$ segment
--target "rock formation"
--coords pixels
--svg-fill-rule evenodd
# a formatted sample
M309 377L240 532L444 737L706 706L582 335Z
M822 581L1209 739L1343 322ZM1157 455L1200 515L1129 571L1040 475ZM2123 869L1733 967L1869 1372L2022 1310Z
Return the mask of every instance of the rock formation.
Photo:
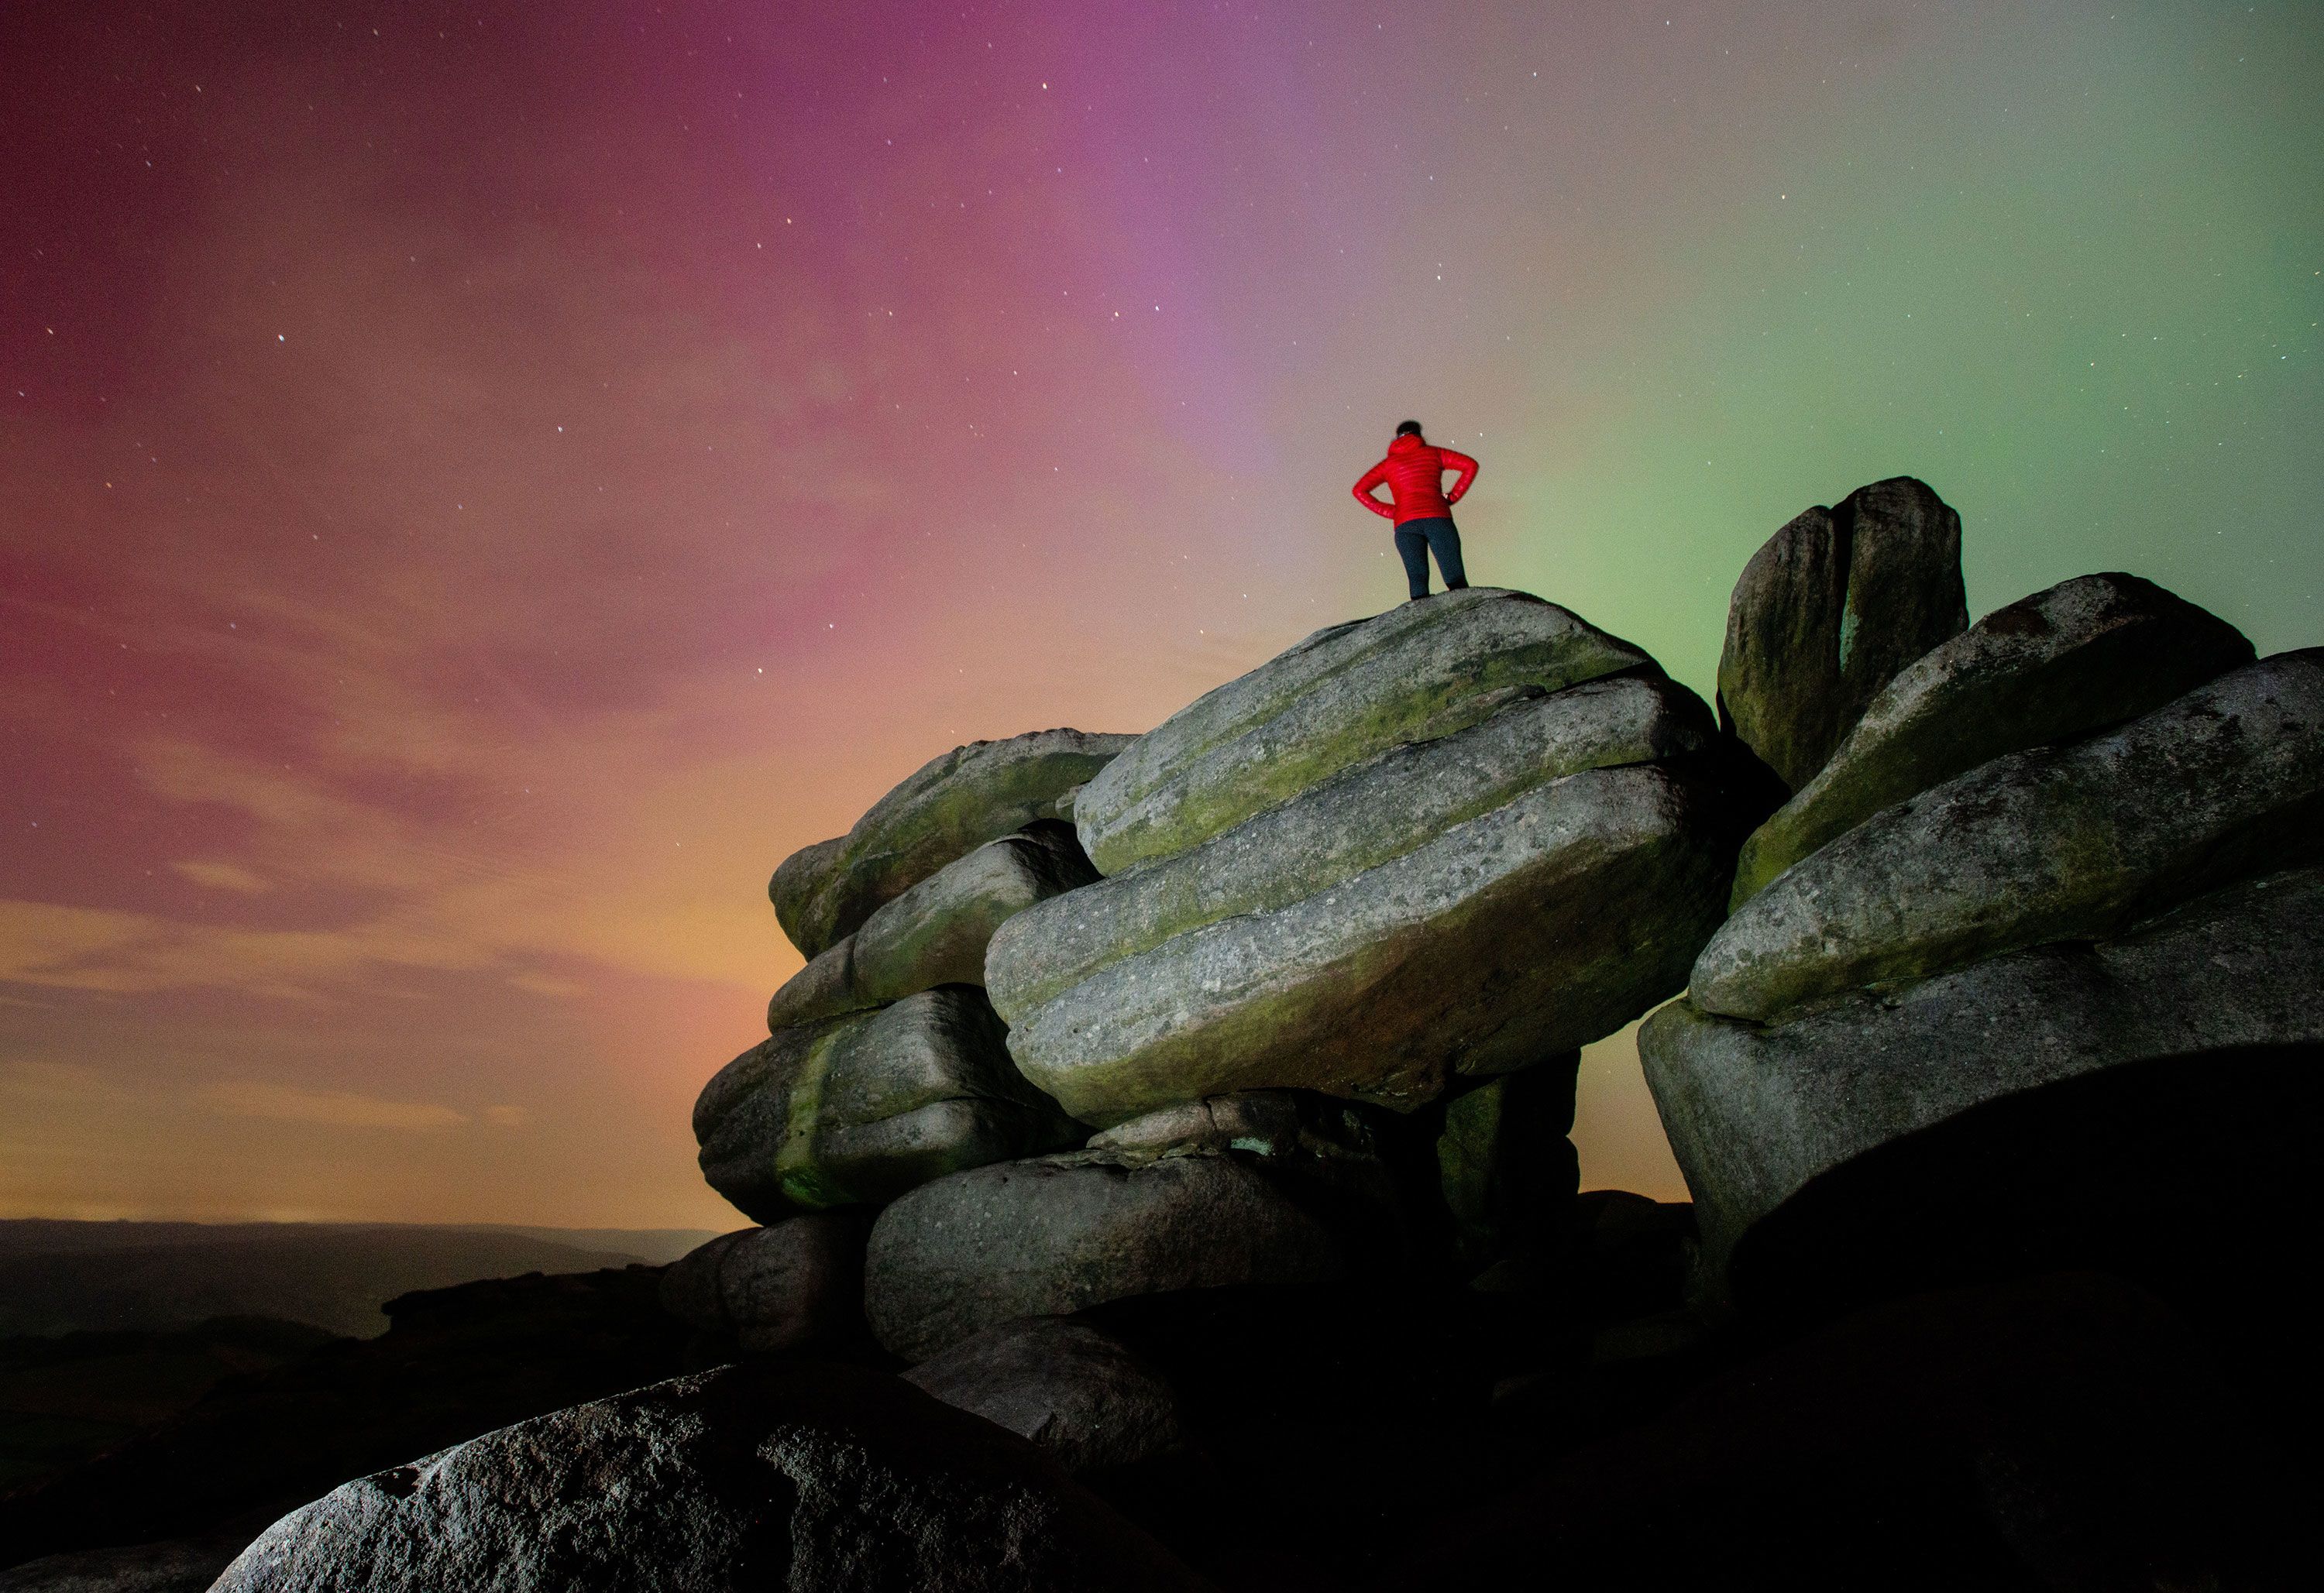
M1487 1077L1561 1054L1610 1031L1682 986L1684 963L1718 920L1738 827L1723 804L1709 712L1632 650L1554 606L1506 592L1449 594L1444 620L1416 630L1400 613L1327 632L1198 703L1125 753L1152 766L1148 740L1185 746L1218 732L1214 698L1246 698L1276 710L1157 788L1202 787L1209 760L1254 757L1241 743L1286 738L1323 716L1303 693L1266 677L1309 669L1317 649L1370 640L1356 659L1388 685L1426 675L1452 630L1480 693L1440 709L1434 739L1392 745L1174 853L1018 916L994 937L986 977L1024 1073L1084 1122L1111 1124L1177 1099L1257 1088L1302 1087L1411 1110L1461 1076ZM1122 796L1101 778L1076 808L1090 846L1120 832L1106 803ZM1582 669L1634 671L1548 690Z
M1920 481L1900 477L1858 489L1832 508L1812 507L1782 529L1750 559L1733 594L1718 681L1720 707L1737 734L1794 791L1812 779L1873 699L1903 667L1965 629L1968 620L1961 568L1959 516Z
M695 1111L706 1177L748 1215L779 1226L803 1211L881 1207L865 1260L865 1312L882 1343L914 1358L1007 1320L1168 1289L1308 1283L1392 1274L1450 1234L1450 1264L1475 1270L1554 1229L1576 1176L1568 1144L1576 1052L1674 991L1724 909L1738 842L1757 817L1736 780L1744 760L1702 704L1637 649L1531 595L1478 588L1320 632L1136 739L1056 731L963 749L915 773L842 837L787 859L772 887L781 922L810 962L770 1003L770 1036L710 1081ZM690 1263L672 1287L690 1321L764 1339L802 1330L760 1308L744 1322L706 1281L747 1254L788 1255L780 1226ZM1408 1132L1363 1114L1426 1110L1441 1095L1449 1104Z
M2025 1189L2020 1229L2103 1229L2088 1202L2113 1199L2119 1221L2142 1197L2106 1175L2069 1197L2055 1176L2017 1183L1999 1146L2019 1121L2046 1120L2066 1082L2119 1069L2116 1081L2061 1096L2107 1115L2067 1144L2028 1154L2061 1167L2088 1147L2134 1144L2149 1102L2175 1097L2174 1069L2234 1079L2242 1096L2287 1089L2285 1069L2227 1055L2324 1038L2311 999L2324 966L2324 650L2252 659L2250 645L2218 619L2135 577L2107 574L2068 582L1999 610L1899 668L1795 796L1744 844L1732 914L1697 956L1685 998L1650 1018L1639 1038L1647 1078L1694 1196L1711 1289L1777 1303L1817 1268L1869 1282L1874 1262L1847 1248L1885 1223L1895 1271L1912 1245L1972 1248L1970 1198L1957 1195L1950 1237L1926 1210L1939 1160L1983 1145L1982 1183ZM1821 708L1794 704L1790 724L1762 703L1762 751L1821 737ZM1750 610L1766 575L1756 560L1735 606ZM1856 1211L1839 1222L1843 1187Z
M795 1213L854 1204L876 1206L927 1180L966 1168L1071 1146L1083 1133L1016 1069L982 985L987 943L1011 915L1096 878L1063 815L1076 790L1130 738L1056 730L964 746L929 762L877 802L846 835L803 849L779 866L770 888L781 925L809 962L770 999L770 1036L715 1075L697 1100L694 1123L706 1178L746 1214L770 1223Z
M2287 1219L2225 1211L2235 1197L2287 1214L2324 1091L2324 649L2260 658L2226 622L2129 574L2071 579L1968 623L1958 517L1922 483L1897 477L1797 517L1750 559L1730 604L1717 715L1637 648L1525 593L1468 589L1320 631L1134 738L1056 730L954 750L776 870L770 894L805 965L770 1001L770 1035L708 1081L694 1112L705 1177L756 1223L673 1264L659 1286L689 1352L745 1362L522 1423L345 1487L275 1526L226 1576L227 1590L527 1583L663 1587L1191 1588L1195 1576L1065 1478L1069 1471L1230 1586L1517 1586L1554 1574L1585 1584L1878 1586L1926 1559L1950 1585L2116 1586L2119 1570L2240 1587L2252 1513L2191 1490L2252 1491L2203 1355L2293 1377L2283 1312L2204 1305L2249 1300ZM1694 1205L1577 1189L1572 1128L1579 1049L1665 1001L1640 1030L1646 1073ZM785 1362L804 1352L899 1369L935 1400L874 1372ZM2148 1485L2196 1432L2223 1455Z

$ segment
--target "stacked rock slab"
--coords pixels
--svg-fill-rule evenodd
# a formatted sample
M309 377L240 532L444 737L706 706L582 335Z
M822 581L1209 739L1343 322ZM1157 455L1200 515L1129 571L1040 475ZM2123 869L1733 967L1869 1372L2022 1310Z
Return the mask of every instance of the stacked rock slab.
M1459 1076L1489 1077L1572 1052L1674 991L1724 907L1737 830L1714 776L1716 732L1707 710L1637 650L1555 606L1519 593L1472 588L1325 631L1201 699L1128 749L1075 798L1075 824L1093 863L1115 877L1015 916L993 936L985 977L1022 1071L1084 1122L1110 1125L1189 1099L1258 1088L1302 1088L1412 1110Z
M2236 669L2117 729L2064 746L2038 748L1997 759L1881 812L1781 875L1718 931L1695 962L1690 997L1702 1011L1765 1023L1814 999L1875 984L1914 980L2032 944L2112 935L2178 901L2259 871L2324 855L2324 649L2283 654Z
M1738 865L1733 904L1738 907L1785 869L1879 811L1996 757L2038 745L2074 739L2144 714L2254 658L2250 643L2225 622L2148 581L2119 573L2072 579L1994 612L1907 666L1873 700L1823 769L1746 843Z
M982 985L987 946L1001 923L1031 905L1093 882L1098 878L1067 823L1041 819L955 859L875 910L860 927L816 956L776 993L769 1007L770 1031L882 1005L943 984Z
M1969 622L1960 570L1959 516L1923 483L1902 476L1860 488L1832 508L1811 507L1783 528L1751 558L1732 596L1718 682L1720 711L1736 733L1794 791L1812 779L1877 694L1906 665L1964 629Z
M781 863L769 885L782 928L802 953L812 959L862 925L872 913L956 858L1038 821L1063 817L1074 791L1098 773L1131 738L1060 728L995 741L976 741L933 760L882 797L846 834L804 849Z
M926 1181L964 1168L1071 1143L1081 1136L1046 1097L1025 1082L1010 1059L1001 1026L980 990L946 985L874 1011L783 1029L737 1058L706 1084L694 1110L703 1174L713 1187L748 1215L762 1221L845 1204L880 1204Z
M1707 1261L1725 1269L1748 1236L1823 1178L1979 1108L2081 1078L2181 1058L2204 1072L2217 1054L2247 1047L2324 1041L2324 870L2310 869L2266 875L2206 896L2110 941L2062 941L2004 954L1893 990L1857 991L1766 1026L1720 1018L1682 1000L1650 1017L1639 1038L1647 1080L1691 1190ZM2073 1139L2105 1131L2101 1122L2070 1127Z
M874 1333L890 1350L916 1362L999 1323L1024 1317L1062 1315L1128 1296L1240 1285L1323 1284L1379 1270L1400 1256L1406 1238L1392 1182L1362 1121L1349 1109L1309 1096L1268 1092L1176 1105L1095 1137L1084 1151L975 1168L919 1187L884 1209L873 1228L866 1265L866 1310Z
M881 799L847 835L798 852L779 869L771 889L786 930L811 960L770 1002L770 1036L713 1077L696 1103L695 1126L706 1179L748 1215L776 1227L713 1241L672 1272L670 1309L698 1326L733 1332L747 1349L829 1342L859 1317L862 1221L820 1221L800 1214L879 1204L932 1177L1076 1143L1084 1132L1019 1074L982 984L985 943L1011 913L1095 879L1070 826L1058 819L1076 788L1126 740L1066 730L969 745L932 761Z
M2264 1050L2324 1038L2313 998L2324 976L2324 650L2250 660L2250 648L2225 624L2141 580L2103 575L2067 583L2004 609L1900 671L1822 769L1748 843L1733 914L1695 961L1687 998L1650 1017L1639 1038L1647 1080L1695 1201L1711 1285L1747 1299L1830 1208L1866 1232L1954 1220L1931 1213L1965 1195L1926 1187L1943 1147L2008 1144L2007 1130L2076 1091L2075 1148L2134 1130L2137 1096L2183 1089L2190 1076L2262 1076ZM2028 1209L2015 1217L2030 1231L2060 1214ZM2073 1202L2103 1206L2107 1192L2077 1191Z

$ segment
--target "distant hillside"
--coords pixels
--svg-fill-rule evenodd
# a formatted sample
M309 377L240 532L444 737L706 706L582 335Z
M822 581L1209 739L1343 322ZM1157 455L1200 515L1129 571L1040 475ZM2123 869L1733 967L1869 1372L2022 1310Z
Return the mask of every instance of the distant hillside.
M0 1335L51 1335L78 1331L165 1331L223 1316L263 1316L305 1323L356 1338L375 1336L388 1325L379 1305L403 1293L530 1272L566 1273L665 1262L712 1236L679 1230L582 1230L409 1225L106 1223L21 1220L0 1222Z

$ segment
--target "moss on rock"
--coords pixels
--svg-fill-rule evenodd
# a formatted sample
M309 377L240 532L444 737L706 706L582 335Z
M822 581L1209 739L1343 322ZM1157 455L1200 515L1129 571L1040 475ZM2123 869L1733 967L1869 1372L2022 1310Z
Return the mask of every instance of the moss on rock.
M932 760L881 797L845 835L816 843L786 858L770 882L770 894L785 933L802 953L814 958L864 923L877 909L968 851L1038 821L1063 817L1075 791L1134 738L1059 729L965 745Z
M1731 902L1738 908L1784 870L1880 810L1998 756L2093 732L2152 710L2227 671L2254 661L2250 643L2227 623L2153 584L2127 575L2102 574L2070 580L1998 610L1908 666L1879 694L1816 777L1745 843Z
M694 1111L705 1178L747 1215L766 1223L795 1211L882 1202L919 1183L968 1167L1073 1144L1082 1133L1015 1070L1005 1046L1005 1031L979 990L946 985L881 1009L780 1030L730 1064L706 1085Z
M1766 1022L1821 999L1877 983L1915 980L2029 944L2114 934L2136 917L2250 873L2324 855L2324 649L2276 655L2226 675L2118 729L2063 748L2042 748L1997 759L1877 815L1778 877L1718 930L1693 966L1691 998L1706 1012Z
M1708 709L1687 689L1658 676L1630 675L1504 699L1499 711L1482 723L1424 742L1402 745L1345 770L1200 845L1030 909L1001 929L988 954L985 977L997 1009L1012 1022L1105 967L1153 948L1174 937L1238 915L1285 908L1412 851L1448 827L1480 817L1537 786L1580 770L1702 754L1716 741Z
M1648 656L1563 609L1522 593L1475 587L1323 632L1190 705L1138 742L1095 778L1075 801L1075 823L1092 862L1108 875L1185 850L1343 769L1406 742L1450 733L1492 714L1514 686L1553 691L1619 671L1656 669Z

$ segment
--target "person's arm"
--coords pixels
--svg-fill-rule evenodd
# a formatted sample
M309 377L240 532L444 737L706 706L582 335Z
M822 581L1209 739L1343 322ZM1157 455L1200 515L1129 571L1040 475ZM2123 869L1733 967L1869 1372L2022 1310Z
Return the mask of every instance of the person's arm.
M1446 495L1448 503L1457 503L1469 489L1477 475L1479 465L1475 458L1448 448L1438 447L1442 466L1456 470L1459 474L1458 480Z
M1371 468L1354 486L1353 492L1357 501L1377 514L1393 519L1395 511L1392 504L1383 502L1372 494L1372 490L1386 481L1385 462Z

